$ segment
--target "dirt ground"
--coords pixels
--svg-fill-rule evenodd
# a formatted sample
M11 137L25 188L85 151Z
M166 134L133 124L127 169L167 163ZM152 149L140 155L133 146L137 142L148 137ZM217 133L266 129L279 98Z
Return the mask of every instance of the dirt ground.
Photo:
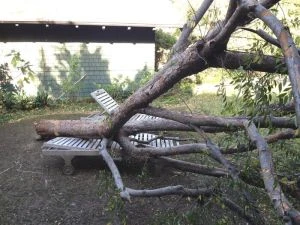
M63 165L63 159L53 156L43 156L41 153L41 146L44 141L36 141L37 136L34 130L33 123L41 118L29 119L17 122L0 125L0 225L22 224L48 225L59 224L120 224L118 217L112 217L112 213L108 211L109 205L108 195L100 195L99 192L102 183L100 173L104 168L100 158L94 157L90 158L78 157L74 159L73 163L76 169L76 173L72 176L63 175L61 169ZM171 208L177 208L178 212L185 202L171 201L163 201L159 199L139 199L125 205L125 213L127 217L127 224L158 224L158 222L154 222L154 216ZM167 173L160 176L148 177L146 183L142 184L138 178L142 171L127 169L123 170L124 181L126 185L133 188L146 187L158 187L163 186L171 180L175 184L182 182L176 175ZM65 115L61 117L55 116L46 116L43 118L79 118L79 115ZM183 182L193 182L188 179Z

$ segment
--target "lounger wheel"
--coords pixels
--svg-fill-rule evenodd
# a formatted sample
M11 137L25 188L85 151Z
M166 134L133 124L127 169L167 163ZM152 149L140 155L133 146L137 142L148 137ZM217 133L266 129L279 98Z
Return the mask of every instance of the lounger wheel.
M73 175L75 171L75 168L71 165L64 165L62 171L64 175Z

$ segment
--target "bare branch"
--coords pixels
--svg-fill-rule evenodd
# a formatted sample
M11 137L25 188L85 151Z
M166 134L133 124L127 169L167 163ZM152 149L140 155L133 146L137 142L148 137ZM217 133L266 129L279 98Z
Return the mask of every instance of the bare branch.
M245 219L249 224L257 224L262 225L261 221L257 221L249 215L246 213L245 209L242 208L230 199L225 197L221 197L221 201L230 209L235 213L237 213L240 217Z
M256 34L266 41L267 42L279 48L281 48L279 41L273 37L263 30L260 29L256 30L250 28L242 27L240 29L249 31ZM299 54L300 54L300 48L298 48L296 47Z
M192 128L185 124L170 120L150 121L145 121L139 120L141 121L134 121L126 123L122 129L128 134L133 134L141 132L164 131L194 131ZM201 127L205 132L209 133L213 133L235 131L238 129L234 127L226 127L206 126L201 126Z
M135 110L145 107L155 99L167 91L180 80L187 76L191 75L197 72L205 70L207 68L207 64L204 58L200 57L197 50L197 45L192 45L183 52L177 57L172 57L158 73L154 77L154 78L143 87L139 89L124 102L116 111L111 120L109 126L107 123L107 129L104 136L109 137L111 136L121 128L135 112Z
M161 188L153 189L147 189L139 190L128 188L126 188L131 197L160 197L170 195L178 195L186 197L197 197L200 195L204 195L209 196L213 194L214 193L214 189L205 188L201 188L195 189L186 188L180 185L176 185L178 186L170 186Z
M277 140L291 139L297 137L296 134L295 130L290 129L286 129L286 130L278 132L274 134L266 136L265 139L267 143L273 143L279 141Z
M190 126L192 127L205 139L207 147L212 158L214 159L223 165L228 171L234 180L238 178L239 171L235 168L235 166L231 163L223 156L219 147L212 142L209 138L201 129L196 126L192 124Z
M261 168L261 173L267 193L279 215L284 218L287 217L296 224L300 222L300 213L292 207L292 206L285 197L282 191L280 186L276 180L273 162L271 153L265 140L261 136L253 123L244 122L244 126L248 134L251 141L255 143L259 152L259 156Z
M267 143L272 143L276 142L280 140L283 140L295 138L297 137L296 134L295 130L289 129L285 129L287 130L280 131L276 133L269 135L263 138L265 139ZM245 152L253 150L257 149L255 148L257 147L253 144L249 144L251 145L241 145L235 148L231 148L221 149L221 152L224 154L232 154Z
M225 20L224 19L225 23L227 23L230 18L233 14L237 7L237 1L235 0L230 0L228 8L226 13Z
M192 124L196 126L209 126L222 127L226 127L231 128L229 127L243 128L243 121L248 121L252 118L246 117L228 117L212 116L196 114L192 114L184 112L171 111L167 109L151 107L144 108L139 110L139 112L167 119L176 121L186 125ZM276 117L270 116L268 117L256 117L252 119L255 124L259 124L260 127L269 127L271 123L272 127L282 128L295 128L295 123L293 118L283 117Z
M140 144L148 145L152 142L156 140L160 140L158 139L165 140L170 140L180 142L197 142L197 140L196 139L188 138L169 137L167 137L159 135L160 136L157 136L151 139L147 140L140 140L135 138L129 137L129 140L132 141L133 141Z
M117 167L112 158L107 151L107 148L106 148L108 141L106 138L103 138L101 144L101 149L100 147L99 153L103 158L112 173L115 183L117 187L120 191L120 196L124 199L130 201L130 196L123 183L121 176Z
M231 35L235 30L238 25L240 18L240 16L246 13L247 11L246 5L244 4L240 4L229 19L225 25L222 29L220 33L209 43L209 48L216 48L219 50L224 50L226 49L226 45Z
M274 38L266 32L260 29L256 30L249 28L243 27L239 28L243 30L249 31L256 34L266 41L266 42L270 43L275 46L280 48L281 47L280 44L277 39Z
M121 146L127 153L128 154L139 157L143 157L166 156L196 153L207 152L207 149L206 144L197 143L193 144L186 144L177 146L163 147L145 147L139 148L135 146L131 143L129 138L121 134L119 134L118 139L118 141Z
M187 23L184 24L183 29L180 36L175 44L172 48L171 52L172 54L176 54L181 52L187 47L188 43L188 39L190 35L201 19L207 11L211 4L212 4L213 0L204 0L199 8L195 13L191 20L188 20Z
M279 0L261 0L258 2L266 8L271 8L271 7L281 1Z
M225 169L213 167L211 166L201 165L194 163L184 161L166 157L160 157L157 159L158 163L162 163L173 168L187 172L197 173L199 174L217 177L221 177L225 176L227 177L229 175L227 171Z

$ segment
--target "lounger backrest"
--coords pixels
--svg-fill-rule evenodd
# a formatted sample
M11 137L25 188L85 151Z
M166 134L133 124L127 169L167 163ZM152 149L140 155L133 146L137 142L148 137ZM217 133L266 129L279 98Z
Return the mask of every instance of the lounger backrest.
M107 113L111 115L115 109L116 110L119 106L118 103L103 89L99 89L91 93L91 95L101 106Z
M119 106L117 102L103 89L99 89L91 93L91 96L95 99L97 103L99 103L102 108L110 115L112 115L113 111L117 109ZM158 119L160 118L144 114L136 114L132 117L131 117L129 121L142 120L151 120ZM94 116L91 117L94 119Z

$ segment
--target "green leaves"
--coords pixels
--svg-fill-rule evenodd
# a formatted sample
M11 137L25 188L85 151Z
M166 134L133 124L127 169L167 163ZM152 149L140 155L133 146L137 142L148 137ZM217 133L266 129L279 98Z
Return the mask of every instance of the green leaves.
M33 79L34 73L31 68L30 63L21 58L21 54L13 50L10 54L6 55L11 58L10 60L10 65L7 63L0 65L0 111L9 110L16 108L25 109L30 108L28 102L30 102L30 98L25 96L23 89L24 83L29 83ZM10 73L11 66L12 67L21 73L18 77L17 85L13 82L13 78Z
M174 45L176 41L176 37L175 36L165 32L163 30L159 29L155 32L155 41L157 48L161 48L167 50L171 49L173 45Z
M287 75L272 74L255 72L249 71L245 71L241 68L237 70L230 73L231 84L237 92L235 98L229 100L226 95L226 90L223 83L220 84L219 91L219 95L221 95L224 105L225 111L230 112L235 115L245 115L253 117L258 116L263 116L274 115L270 105L275 103L278 104L285 104L289 102L292 98L291 93L291 87Z

